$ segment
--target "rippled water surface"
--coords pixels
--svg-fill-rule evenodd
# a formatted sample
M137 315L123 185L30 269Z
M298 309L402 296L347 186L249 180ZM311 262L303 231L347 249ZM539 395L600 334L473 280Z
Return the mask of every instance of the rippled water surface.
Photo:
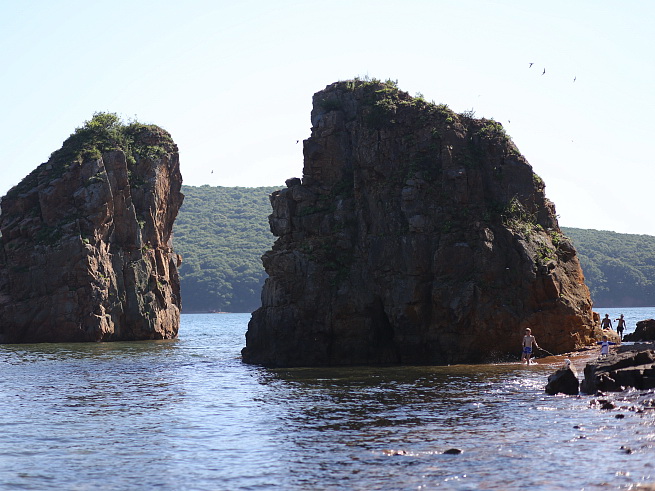
M5 489L367 489L615 489L655 480L655 415L590 408L589 397L545 396L545 379L562 361L528 367L517 364L438 367L367 367L271 370L241 364L240 355L249 314L183 315L179 340L164 342L0 346L0 488ZM655 316L655 309L630 309L636 320ZM458 455L443 455L450 447L464 451ZM600 311L618 317L618 308ZM628 320L628 332L635 329Z

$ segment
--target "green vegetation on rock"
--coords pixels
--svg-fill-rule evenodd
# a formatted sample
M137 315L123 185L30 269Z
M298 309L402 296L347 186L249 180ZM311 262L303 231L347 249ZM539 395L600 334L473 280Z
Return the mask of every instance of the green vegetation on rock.
M161 156L168 152L176 151L175 145L169 133L155 125L149 125L137 122L125 124L116 113L96 112L93 117L75 130L63 143L61 148L52 153L49 160L36 168L17 185L8 191L7 196L15 196L33 189L41 182L54 179L62 175L76 162L80 163L87 160L100 158L102 153L114 150L121 150L125 153L129 166L135 166L140 158L149 158ZM166 148L158 145L151 145L147 143L149 134L157 136Z
M167 149L156 145L148 145L141 141L139 137L148 132L155 133L163 139L166 145L173 145L173 141L169 134L157 126L133 122L125 125L117 114L99 112L94 114L91 120L85 122L83 126L76 129L63 144L61 149L54 152L51 156L50 162L56 166L64 166L75 161L100 158L102 152L121 150L125 152L129 162L133 164L138 157L150 157L163 155Z

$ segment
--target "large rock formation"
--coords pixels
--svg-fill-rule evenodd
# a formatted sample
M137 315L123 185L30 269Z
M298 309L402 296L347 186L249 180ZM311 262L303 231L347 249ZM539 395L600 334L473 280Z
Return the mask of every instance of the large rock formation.
M2 199L0 221L0 342L5 343L125 340L173 338L177 335L181 303L177 270L180 259L170 248L173 223L183 199L177 147L167 132L155 126L135 123L125 127L113 114L96 114L93 119L77 130L49 160L36 169Z
M276 366L379 363L440 364L489 361L519 354L524 328L531 327L540 346L552 352L566 352L594 341L591 301L573 245L559 230L554 205L544 197L544 184L506 134L502 126L493 120L476 120L469 114L456 115L447 106L428 103L398 90L395 84L356 80L332 84L313 97L312 136L304 142L304 178L287 180L287 188L272 194L271 230L279 238L262 259L268 275L262 294L262 307L252 314L242 355L245 362Z

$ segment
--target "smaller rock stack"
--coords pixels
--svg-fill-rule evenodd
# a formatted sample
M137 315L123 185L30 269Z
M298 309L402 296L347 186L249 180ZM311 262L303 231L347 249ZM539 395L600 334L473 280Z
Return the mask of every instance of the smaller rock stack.
M134 123L128 126L122 124L115 114L97 114L67 139L63 146L2 198L0 221L0 343L59 342L158 339L174 338L178 333L181 302L177 269L182 259L172 251L171 237L173 224L183 200L178 149L168 133L157 126Z

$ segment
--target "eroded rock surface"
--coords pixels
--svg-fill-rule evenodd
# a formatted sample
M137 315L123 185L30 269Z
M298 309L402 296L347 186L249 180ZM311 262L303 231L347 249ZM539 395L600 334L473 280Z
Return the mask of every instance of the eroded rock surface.
M554 205L544 197L544 183L534 172L498 122L454 114L446 105L434 105L400 91L391 83L348 81L333 84L313 96L312 136L304 142L304 177L287 180L287 187L271 195L273 212L269 219L272 232L279 238L262 260L269 276L262 291L262 307L252 314L242 355L245 362L276 366L386 363L439 364L489 361L519 354L524 328L531 327L540 345L552 353L567 352L595 341L590 297L573 245L559 230Z
M561 393L569 395L578 395L580 383L578 379L576 371L570 365L559 369L548 377L547 384L545 388L545 392L550 395L553 395Z
M627 388L634 388L642 390L655 389L655 351L650 349L635 351L629 351L618 353L614 353L587 364L584 370L584 378L581 388L584 393L593 394L597 391L608 391L612 392L621 391Z
M647 320L638 321L636 324L636 328L634 332L630 334L625 335L623 338L624 341L630 341L634 342L645 341L655 341L655 319L645 319Z
M171 236L173 223L183 199L177 147L167 132L155 126L135 124L125 127L109 115L100 114L77 130L49 160L40 166L2 198L0 223L0 343L130 340L174 338L178 333L181 301L177 271L181 258L171 249Z

